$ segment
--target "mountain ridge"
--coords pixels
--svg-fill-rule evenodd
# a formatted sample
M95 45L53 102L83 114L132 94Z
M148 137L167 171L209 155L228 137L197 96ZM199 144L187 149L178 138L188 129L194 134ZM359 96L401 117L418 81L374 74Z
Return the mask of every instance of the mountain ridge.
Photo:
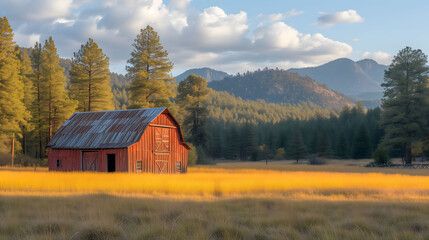
M297 104L305 102L311 102L324 107L341 107L345 105L354 105L353 101L342 94L327 88L326 86L317 82L309 77L304 77L300 76L296 73L288 72L284 70L265 69L243 74L238 74L234 76L226 76L223 80L210 82L207 86L214 90L227 92L243 99L254 100L262 99L267 102L274 103L284 103Z
M190 69L180 74L175 77L176 81L176 83L178 83L182 81L192 74L203 77L204 78L209 82L214 81L221 80L225 77L229 75L229 74L225 72L212 69L212 68L205 67L203 68L196 68Z
M388 69L388 66L380 64L371 59L364 59L356 62L347 58L340 58L316 67L300 68L292 68L286 71L297 73L302 76L307 76L322 84L326 84L329 88L349 96L352 96L367 92L382 92L383 90L381 84L384 78L384 71Z

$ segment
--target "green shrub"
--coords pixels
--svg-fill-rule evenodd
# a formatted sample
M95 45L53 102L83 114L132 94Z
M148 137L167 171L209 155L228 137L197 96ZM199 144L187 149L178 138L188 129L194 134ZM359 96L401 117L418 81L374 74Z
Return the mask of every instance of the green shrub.
M374 163L377 164L385 164L390 163L390 159L388 153L385 149L381 148L378 148L374 151L373 155Z

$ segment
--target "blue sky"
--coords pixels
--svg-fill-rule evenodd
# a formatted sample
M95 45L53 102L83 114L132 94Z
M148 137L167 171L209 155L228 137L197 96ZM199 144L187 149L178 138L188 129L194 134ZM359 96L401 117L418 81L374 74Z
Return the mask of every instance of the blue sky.
M429 34L427 30L429 3L425 1L352 1L291 0L287 1L225 0L67 0L22 0L4 1L0 2L0 15L8 17L14 31L16 42L22 46L33 46L36 40L42 42L50 36L54 39L61 57L71 58L74 52L91 37L99 44L110 58L112 71L124 73L126 62L132 49L131 44L140 29L149 24L159 33L161 40L175 66L173 72L174 76L190 68L201 67L209 67L233 73L267 67L277 67L286 69L292 67L316 66L341 57L346 57L356 60L371 58L383 64L389 64L392 56L405 46L422 49L425 53L429 53Z

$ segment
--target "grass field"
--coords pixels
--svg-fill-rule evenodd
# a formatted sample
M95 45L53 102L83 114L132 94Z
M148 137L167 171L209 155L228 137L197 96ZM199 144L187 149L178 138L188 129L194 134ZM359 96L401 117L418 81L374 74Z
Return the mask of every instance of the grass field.
M212 166L189 167L187 174L165 175L143 174L72 173L48 172L43 168L34 173L32 168L24 169L0 168L0 239L429 239L429 170L363 168L364 161L332 161L329 165L315 166L295 164L289 162L261 163L222 163Z

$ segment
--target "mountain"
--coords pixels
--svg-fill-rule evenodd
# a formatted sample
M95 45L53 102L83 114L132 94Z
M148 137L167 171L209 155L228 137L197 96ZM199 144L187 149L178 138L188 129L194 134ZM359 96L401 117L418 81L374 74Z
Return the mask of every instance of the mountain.
M253 100L261 99L270 103L283 103L298 104L306 102L311 102L320 106L326 107L330 106L335 107L341 107L345 105L353 105L353 101L339 93L329 89L325 86L308 77L299 76L298 74L281 70L266 69L233 76L226 76L223 80L210 82L207 86L217 91L225 91L232 94L236 97L241 97L242 99Z
M307 76L315 80L320 83L326 84L329 88L340 92L350 96L355 96L359 94L373 92L382 92L383 90L380 84L384 81L384 71L388 69L388 66L379 64L373 60L366 59L355 62L346 58L341 58L317 67L299 68L290 69L287 71L297 73L302 76Z
M176 79L176 83L178 83L187 78L189 75L194 74L198 76L200 76L204 78L209 82L219 80L220 80L229 75L225 72L221 71L219 71L209 68L194 68L196 69L192 69L188 70L181 74L175 77Z

